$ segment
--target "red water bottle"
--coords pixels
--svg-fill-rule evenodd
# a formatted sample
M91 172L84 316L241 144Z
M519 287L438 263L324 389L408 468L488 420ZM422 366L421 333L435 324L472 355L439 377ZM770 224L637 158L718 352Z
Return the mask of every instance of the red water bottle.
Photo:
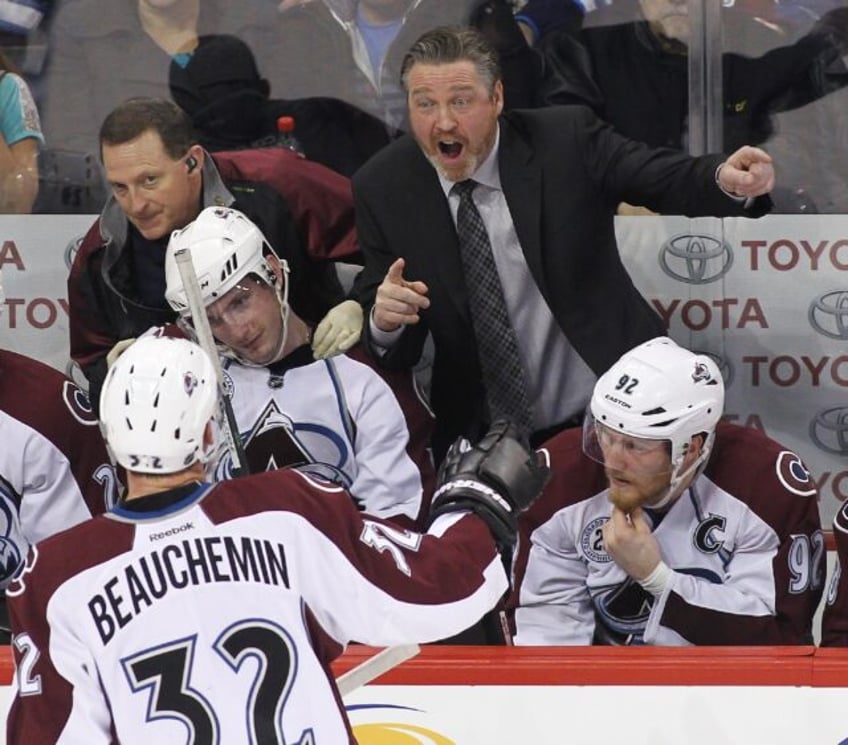
M305 157L303 149L301 144L294 133L296 123L294 117L290 116L280 116L277 120L277 133L276 144L280 147L288 149L299 155L301 157Z

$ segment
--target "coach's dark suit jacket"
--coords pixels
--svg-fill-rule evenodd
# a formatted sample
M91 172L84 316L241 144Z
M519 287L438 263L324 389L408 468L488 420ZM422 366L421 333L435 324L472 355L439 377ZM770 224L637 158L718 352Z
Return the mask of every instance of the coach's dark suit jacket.
M566 106L527 111L514 110L502 116L498 159L502 186L529 269L567 338L593 371L600 375L630 347L666 332L658 316L636 290L618 255L613 216L620 201L646 206L659 213L695 216L760 215L771 209L768 197L756 199L749 211L720 191L713 177L723 155L693 159L677 151L652 149L620 136L585 108ZM405 278L427 283L431 305L418 325L407 327L397 345L381 361L388 366L411 366L419 360L427 332L432 332L435 352L430 399L438 421L434 444L437 457L458 434L476 438L484 425L484 394L455 227L436 173L411 137L402 138L378 153L353 176L358 238L366 263L354 290L368 310L391 263L399 256L406 260Z

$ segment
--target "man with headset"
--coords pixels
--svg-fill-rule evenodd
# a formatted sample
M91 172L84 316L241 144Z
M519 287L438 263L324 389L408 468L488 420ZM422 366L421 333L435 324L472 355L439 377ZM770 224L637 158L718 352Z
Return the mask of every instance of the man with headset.
M92 402L96 405L107 367L107 355L119 342L136 337L151 326L174 321L175 315L165 300L164 253L172 231L186 226L207 206L232 206L247 214L260 228L279 255L288 261L295 278L290 294L292 306L303 317L316 324L345 298L333 264L323 259L349 259L355 248L352 200L347 179L322 167L280 151L246 151L213 160L198 143L189 118L174 102L150 97L125 100L106 117L100 129L101 159L112 194L95 224L87 233L74 260L68 281L71 356L88 379ZM269 157L285 172L279 181L250 179L249 172L267 171Z

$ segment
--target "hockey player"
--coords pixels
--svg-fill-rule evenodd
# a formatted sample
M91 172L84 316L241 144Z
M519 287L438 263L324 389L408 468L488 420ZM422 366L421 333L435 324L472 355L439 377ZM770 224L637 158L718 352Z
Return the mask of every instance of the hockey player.
M528 558L526 544L517 561L517 575L523 577L515 619L517 644L787 645L812 643L811 622L822 593L825 551L814 482L799 457L756 430L728 424L717 426L725 404L723 381L712 359L681 348L668 338L656 338L628 351L596 384L583 430L559 434L548 444L553 478L522 531L522 537L532 532Z
M831 646L848 647L848 501L845 501L835 516L832 523L833 533L836 545L836 562L829 584L822 616L821 646Z
M215 371L207 354L186 339L146 337L133 344L110 369L103 387L100 410L107 443L128 474L127 498L109 512L32 548L25 570L8 590L15 636L16 692L7 725L8 745L67 743L138 745L200 743L338 743L354 741L329 665L351 639L375 646L430 641L464 629L496 603L509 585L501 556L515 540L515 516L540 493L548 472L508 423L498 421L478 445L453 448L443 468L425 534L406 531L358 513L345 492L290 468L212 484L204 481L204 462L214 448L211 418L216 405Z
M102 512L116 501L119 485L87 396L75 383L58 371L34 359L0 349L0 513L0 589L4 588L23 565L29 545Z
M223 358L225 382L251 473L294 465L346 488L362 509L371 514L400 521L406 527L413 527L425 512L436 476L428 449L434 419L417 395L411 371L379 372L361 347L330 359L316 360L310 345L311 328L288 304L289 273L286 262L277 256L256 225L236 209L208 207L185 228L172 234L165 258L166 299L180 315L189 332L193 333L188 305L174 252L188 248L198 277L211 329ZM216 469L218 479L230 476L230 461L227 457Z

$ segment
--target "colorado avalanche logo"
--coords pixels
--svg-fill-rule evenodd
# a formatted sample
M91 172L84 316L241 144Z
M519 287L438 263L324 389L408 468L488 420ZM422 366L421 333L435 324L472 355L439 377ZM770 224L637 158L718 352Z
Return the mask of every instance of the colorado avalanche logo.
M97 420L95 416L87 393L70 380L64 382L62 396L65 405L73 417L82 424L88 426L97 424Z
M198 381L195 375L191 371L183 373L183 387L187 396L191 397L198 386Z
M807 497L816 496L816 485L809 471L798 455L790 451L782 451L778 456L776 463L776 474L782 485L789 491L799 496Z
M330 482L344 488L350 488L353 477L348 473L351 455L345 442L338 434L320 425L294 422L272 399L261 413L249 431L241 435L250 472L255 473L289 467L298 469L317 479ZM217 479L231 478L231 458L225 454L216 468Z
M708 367L704 362L696 362L692 376L693 382L706 381L711 381L712 376Z

